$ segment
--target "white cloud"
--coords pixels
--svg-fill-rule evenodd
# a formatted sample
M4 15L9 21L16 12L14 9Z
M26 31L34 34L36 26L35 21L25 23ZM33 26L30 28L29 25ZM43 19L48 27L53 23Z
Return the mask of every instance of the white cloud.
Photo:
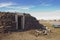
M18 10L5 10L5 12L16 12Z
M8 8L19 9L27 10L33 8L35 6L9 6L5 7Z
M35 6L21 6L20 9L30 9L34 7Z
M11 2L7 2L9 3L0 3L0 7L5 7L13 5L13 3Z
M41 3L40 6L49 6L54 5L51 3L55 0L41 0L40 3Z
M60 19L60 10L55 10L57 11L45 12L30 12L30 14L38 19L46 19L44 20L53 19Z
M40 6L51 6L52 4L45 3L41 3Z
M10 10L5 10L5 12L21 12L18 10L28 10L32 8L33 7L35 6L16 6L18 7L14 6L8 6L5 8L10 8Z
M25 9L23 10L29 9L35 6L21 6L16 3L10 2L6 2L4 3L0 3L0 8L5 7L6 8L17 9Z
M24 9L27 10L31 8L29 7L20 7L20 9Z

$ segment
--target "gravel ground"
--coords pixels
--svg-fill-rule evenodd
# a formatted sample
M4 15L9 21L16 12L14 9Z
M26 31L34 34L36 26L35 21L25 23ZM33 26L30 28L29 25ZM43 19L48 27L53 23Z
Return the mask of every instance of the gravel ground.
M48 35L42 35L42 34L38 36L37 37L34 33L34 30L29 30L31 31L19 32L14 32L6 34L0 34L0 40L60 40L60 35L56 33L54 33L54 32Z

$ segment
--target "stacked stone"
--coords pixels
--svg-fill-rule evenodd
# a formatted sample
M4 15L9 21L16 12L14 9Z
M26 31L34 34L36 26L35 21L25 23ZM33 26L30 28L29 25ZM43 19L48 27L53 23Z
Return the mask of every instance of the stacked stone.
M5 12L1 12L0 15L0 29L2 27L7 30L16 30L16 24L15 17L16 13ZM23 21L25 21L24 25L24 29L28 30L27 29L29 30L30 29L38 29L36 28L40 29L43 25L40 24L37 19L29 14L24 14L25 18L25 20ZM23 16L23 15L22 14L22 16Z
M42 28L42 26L35 17L32 16L28 14L29 15L25 15L25 29L39 29L41 26Z
M15 14L7 12L8 13L0 13L1 14L0 17L0 27L3 26L4 26L4 29L11 30L12 30L12 27L14 29L16 25L15 20Z

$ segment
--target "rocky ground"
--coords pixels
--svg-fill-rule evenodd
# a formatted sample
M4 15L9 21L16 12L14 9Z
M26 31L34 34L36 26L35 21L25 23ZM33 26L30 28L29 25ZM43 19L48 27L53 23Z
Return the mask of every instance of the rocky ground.
M41 34L38 36L36 35L35 30L31 30L22 32L14 32L8 33L2 34L4 33L1 34L0 32L0 40L60 40L60 28L54 28L51 26L49 25L51 24L45 23L41 23L47 26L49 26L49 28L50 28L52 32L50 33L48 34L50 35L45 35Z
M34 31L35 30L29 30L31 31L19 32L15 32L4 34L0 34L0 40L60 40L60 34L54 33L50 33L49 35L45 35L41 34L42 35L36 36L36 35Z

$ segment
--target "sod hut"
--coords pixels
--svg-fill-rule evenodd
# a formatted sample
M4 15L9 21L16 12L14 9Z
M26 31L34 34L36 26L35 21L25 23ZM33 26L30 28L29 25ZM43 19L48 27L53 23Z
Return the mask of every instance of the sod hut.
M27 30L32 29L41 28L42 26L35 17L31 16L30 14L22 13L17 13L5 12L0 12L0 27L2 27L7 30Z

